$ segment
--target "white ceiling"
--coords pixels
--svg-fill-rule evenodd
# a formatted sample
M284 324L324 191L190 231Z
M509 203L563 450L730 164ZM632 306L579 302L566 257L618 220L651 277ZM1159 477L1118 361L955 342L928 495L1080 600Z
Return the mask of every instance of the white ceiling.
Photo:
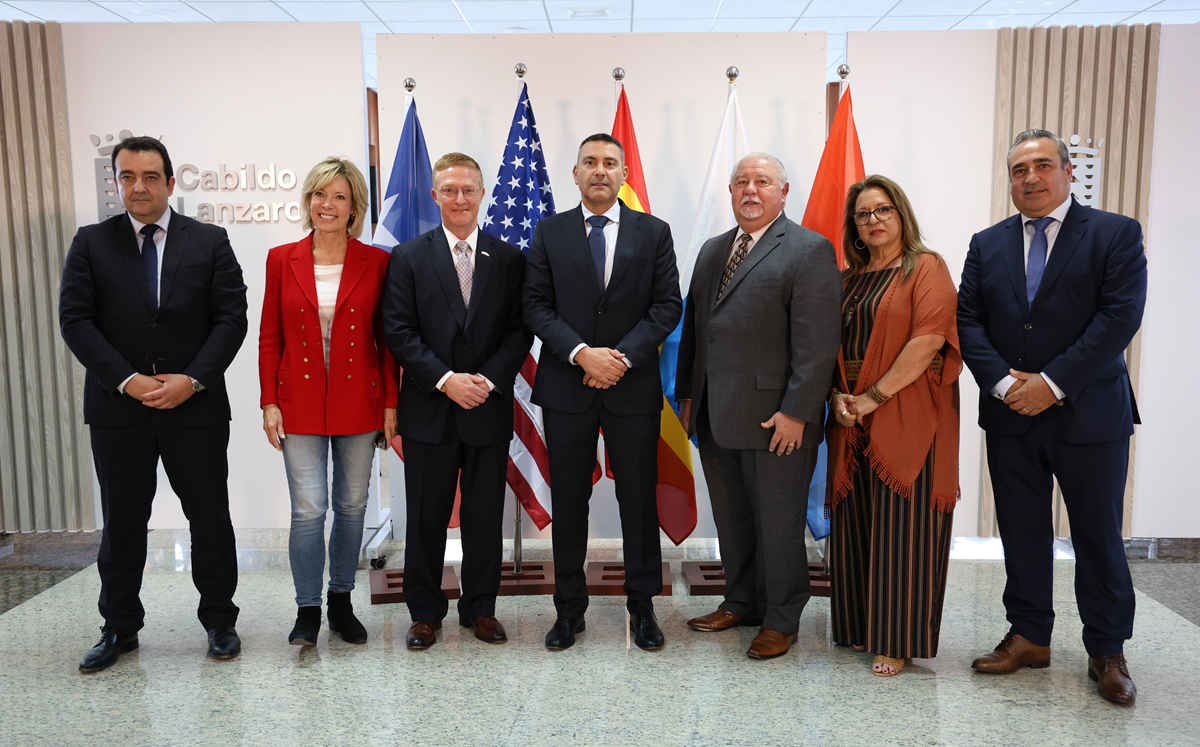
M365 75L368 85L376 85L375 38L378 33L578 33L754 31L828 31L828 78L836 81L836 67L845 61L847 31L982 29L1016 26L1055 26L1151 23L1200 23L1200 0L0 0L0 20L51 20L63 22L259 22L350 21L362 24Z

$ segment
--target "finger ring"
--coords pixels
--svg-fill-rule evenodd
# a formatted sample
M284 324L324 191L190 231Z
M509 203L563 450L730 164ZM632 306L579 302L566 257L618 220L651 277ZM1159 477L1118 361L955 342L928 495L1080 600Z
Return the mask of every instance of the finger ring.
M1026 413L1028 413L1030 408L1026 407L1021 410Z

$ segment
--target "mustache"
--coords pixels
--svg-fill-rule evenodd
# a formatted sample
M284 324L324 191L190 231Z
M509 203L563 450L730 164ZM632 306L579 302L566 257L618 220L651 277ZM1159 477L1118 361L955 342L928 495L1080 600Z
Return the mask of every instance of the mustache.
M744 196L738 205L756 204L760 205L763 204L761 199L755 196Z

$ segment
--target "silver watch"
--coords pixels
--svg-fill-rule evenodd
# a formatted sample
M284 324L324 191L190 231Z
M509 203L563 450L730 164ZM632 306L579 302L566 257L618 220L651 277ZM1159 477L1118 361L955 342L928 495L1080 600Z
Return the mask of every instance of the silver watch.
M205 386L196 379L189 376L189 380L191 381L192 387L193 392L200 392L205 390Z

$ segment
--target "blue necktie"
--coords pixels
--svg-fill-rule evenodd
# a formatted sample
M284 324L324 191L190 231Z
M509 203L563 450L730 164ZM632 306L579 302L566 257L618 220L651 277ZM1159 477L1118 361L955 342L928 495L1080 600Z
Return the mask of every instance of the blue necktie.
M1045 269L1047 258L1048 241L1045 230L1054 219L1047 216L1029 221L1034 229L1034 234L1031 240L1026 271L1026 280L1027 302L1031 305L1041 281Z
M606 244L603 229L610 220L604 215L587 217L587 221L592 227L588 239L597 280L598 290L602 296L605 286L605 266Z
M158 251L153 237L160 227L155 224L144 225L140 232L143 236L142 249L142 256L145 273L153 309L158 310Z

